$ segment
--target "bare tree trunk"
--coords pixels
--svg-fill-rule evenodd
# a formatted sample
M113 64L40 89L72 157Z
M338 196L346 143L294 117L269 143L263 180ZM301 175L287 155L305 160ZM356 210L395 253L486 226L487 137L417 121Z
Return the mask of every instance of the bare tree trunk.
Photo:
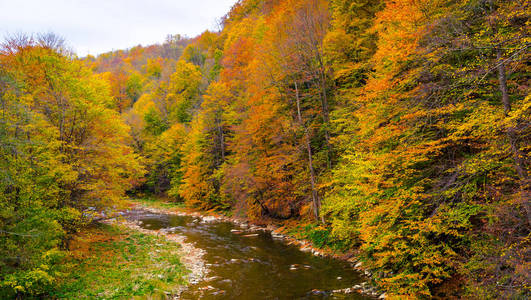
M303 121L300 108L300 101L298 87L297 83L295 82L296 99L298 119L300 123L304 130L305 140L305 144L307 149L308 159L308 164L310 172L310 179L312 194L312 200L314 211L314 216L316 220L319 220L321 203L316 189L315 176L315 172L313 167L313 163L312 152L308 130ZM321 222L324 223L324 219L321 215Z
M325 129L325 136L327 151L327 165L328 169L331 169L331 145L330 140L329 123L330 125L329 116L329 109L327 97L326 82L326 78L324 72L324 67L321 61L321 68L320 75L322 98L321 96L322 101L323 117L326 128Z
M524 154L520 151L516 134L514 128L507 128L506 132L514 159L516 172L521 180L522 205L526 211L528 224L531 224L531 204L529 200L529 194L528 189L530 183L525 169ZM496 50L499 87L502 95L502 101L504 108L504 115L507 117L511 110L511 105L507 85L505 67L500 48L496 49Z
M221 159L220 166L225 160L225 151L224 138L223 129L221 124L221 120L218 118L216 118L216 124L218 132L220 143Z
M496 49L497 60L498 66L497 64L499 86L502 96L502 102L503 104L506 118L511 110L511 106L508 92L506 75L505 70L505 65L502 58L501 49ZM507 134L515 162L515 168L519 176L523 180L527 178L526 174L523 159L523 154L519 150L517 139L513 128L507 128Z
M511 110L511 107L508 93L507 82L506 78L505 67L502 57L501 50L497 48L496 52L497 58L498 67L497 65L498 73L499 87L502 94L502 102L504 106L505 117L506 116L507 116Z

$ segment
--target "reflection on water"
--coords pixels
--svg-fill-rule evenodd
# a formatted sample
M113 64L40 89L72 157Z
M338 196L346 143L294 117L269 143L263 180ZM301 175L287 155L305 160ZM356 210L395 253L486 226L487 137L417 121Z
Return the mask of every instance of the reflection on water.
M135 219L140 220L142 228L155 230L162 229L177 233L186 237L187 241L206 251L204 259L209 272L205 280L191 286L181 295L182 299L345 299L372 299L366 296L358 294L338 295L328 293L332 290L351 287L364 281L359 274L348 263L333 259L317 257L301 251L297 247L288 245L271 237L270 233L242 231L232 223L224 222L202 223L196 217L186 216L164 215L149 213L135 214Z

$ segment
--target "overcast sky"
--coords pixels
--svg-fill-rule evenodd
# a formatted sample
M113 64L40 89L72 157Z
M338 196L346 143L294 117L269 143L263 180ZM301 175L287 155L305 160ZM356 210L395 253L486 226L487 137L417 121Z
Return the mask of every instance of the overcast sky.
M179 34L193 37L208 29L217 29L217 20L226 13L237 0L0 0L0 32L2 40L8 34L24 32L31 33L53 32L65 38L68 45L72 47L79 56L84 56L89 53L93 55L113 50L129 48L139 44L146 45L163 42L167 34Z

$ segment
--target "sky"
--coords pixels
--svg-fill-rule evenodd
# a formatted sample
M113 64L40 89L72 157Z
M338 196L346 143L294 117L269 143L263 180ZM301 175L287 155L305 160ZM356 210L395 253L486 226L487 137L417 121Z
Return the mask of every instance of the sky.
M0 40L11 34L22 33L43 33L52 32L65 38L67 44L80 56L90 54L95 55L113 50L126 49L139 44L146 45L163 42L167 34L178 34L193 37L208 29L213 30L219 29L217 21L227 13L236 0L0 0Z

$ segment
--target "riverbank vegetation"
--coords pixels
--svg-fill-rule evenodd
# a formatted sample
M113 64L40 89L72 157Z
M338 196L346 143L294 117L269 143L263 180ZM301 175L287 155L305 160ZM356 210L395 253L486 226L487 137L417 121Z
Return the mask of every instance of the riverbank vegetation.
M288 221L303 224L318 244L357 250L364 265L373 275L372 280L390 296L420 298L455 295L485 299L529 297L530 205L529 157L531 133L531 98L529 94L530 3L526 0L435 0L425 1L403 0L239 0L223 19L221 32L206 32L192 39L171 34L162 45L132 48L80 59L64 50L51 36L7 40L0 56L1 99L0 152L2 202L0 206L1 271L0 290L21 294L45 293L59 275L54 268L66 253L69 236L82 228L89 212L112 207L125 192L158 194L197 209L222 211L260 223Z
M163 299L168 296L177 295L179 290L185 283L186 270L180 261L179 244L167 240L161 236L144 234L118 225L96 225L84 230L70 242L71 257L64 265L74 270L58 282L58 287L49 295L55 298L62 299L105 299L136 298L140 299L145 296Z

